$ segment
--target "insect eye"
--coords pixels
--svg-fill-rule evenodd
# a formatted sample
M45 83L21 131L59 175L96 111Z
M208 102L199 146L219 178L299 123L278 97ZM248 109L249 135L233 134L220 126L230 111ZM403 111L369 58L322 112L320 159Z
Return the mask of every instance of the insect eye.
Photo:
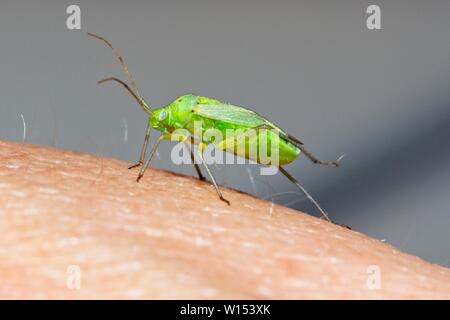
M162 110L159 115L158 118L159 122L160 121L166 120L165 119L167 116L167 111L163 110Z

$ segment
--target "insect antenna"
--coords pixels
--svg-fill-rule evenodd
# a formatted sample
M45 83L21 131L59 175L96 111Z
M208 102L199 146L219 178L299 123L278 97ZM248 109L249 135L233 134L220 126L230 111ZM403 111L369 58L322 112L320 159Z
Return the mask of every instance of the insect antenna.
M88 33L88 35L98 39L105 43L112 51L113 53L119 61L122 66L124 72L127 76L130 82L132 88L136 93L139 97L140 97L134 78L129 70L127 63L125 61L118 51L118 50L113 47L111 43L104 38L98 35L92 33Z
M100 80L96 83L101 84L105 82L112 81L118 82L120 84L129 92L131 96L133 96L145 111L151 114L153 113L151 109L145 101L140 97L123 81L115 77L111 77Z
M104 38L96 34L88 33L88 35L93 37L105 43L112 51L114 55L119 61L121 65L123 70L130 82L131 88L122 81L118 79L113 77L102 80L98 82L99 84L108 81L116 81L124 86L132 95L144 109L146 111L153 114L152 110L142 97L139 92L133 76L129 70L128 65L118 51L118 50L113 47L111 43Z

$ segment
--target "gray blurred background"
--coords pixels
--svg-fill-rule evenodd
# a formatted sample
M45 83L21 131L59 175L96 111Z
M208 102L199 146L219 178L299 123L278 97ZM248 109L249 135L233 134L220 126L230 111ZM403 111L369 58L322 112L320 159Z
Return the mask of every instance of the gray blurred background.
M96 80L113 75L125 78L108 48L85 35L87 31L98 33L108 38L124 55L143 95L152 106L162 106L187 92L210 96L232 103L249 107L272 120L300 139L320 158L333 158L346 153L341 169L316 167L302 157L288 168L330 214L335 221L393 244L406 251L435 263L450 266L450 1L288 1L282 0L196 1L11 1L1 0L0 8L0 139L23 141L22 114L27 126L27 142L100 154L131 161L137 160L146 125L145 114L121 87L114 84L96 85ZM297 209L315 213L314 209L283 176L260 176L258 166L222 166L213 168L221 184L231 186ZM193 175L191 166L174 166L170 161L171 142L167 142L160 150L160 158L153 163L158 167ZM66 29L66 7L71 4L80 4L82 29L78 31ZM381 30L371 31L366 28L366 9L370 3L381 6Z

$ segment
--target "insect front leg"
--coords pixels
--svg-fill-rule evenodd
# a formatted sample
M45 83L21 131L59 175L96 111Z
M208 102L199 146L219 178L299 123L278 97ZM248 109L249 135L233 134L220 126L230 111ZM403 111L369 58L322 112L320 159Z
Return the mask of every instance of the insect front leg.
M139 182L141 178L142 178L152 159L161 141L167 137L164 135L160 135L154 144L152 148L151 152L147 161L143 167L141 169L137 178L137 182Z
M149 124L149 122L146 130L144 142L140 153L139 162L129 167L128 169L131 169L143 165L147 148L150 135L151 128Z
M203 157L203 150L205 149L206 145L207 144L201 143L199 144L198 153L203 165L209 176L220 199L229 205L230 205L230 202L226 199L223 196L216 182L216 181L209 168Z

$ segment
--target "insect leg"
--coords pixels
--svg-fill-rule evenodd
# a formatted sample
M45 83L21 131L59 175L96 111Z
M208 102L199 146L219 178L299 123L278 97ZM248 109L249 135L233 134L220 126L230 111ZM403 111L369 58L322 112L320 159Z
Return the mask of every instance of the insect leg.
M296 146L302 151L304 155L308 158L315 164L327 165L331 165L337 167L339 166L340 162L340 160L344 157L343 155L341 156L336 160L321 160L317 158L313 155L301 145Z
M202 173L198 164L196 162L195 164L195 159L194 154L192 148L193 148L193 144L189 145L190 150L190 154L192 162L194 165L196 171L198 175L199 180L203 181L206 180ZM187 144L188 146L188 143Z
M165 137L164 135L160 135L154 144L152 148L151 152L147 161L143 167L141 169L137 178L137 183L142 178L152 159L160 143Z
M151 128L149 124L148 123L145 135L144 143L142 147L139 159L139 162L129 167L128 169L131 169L143 165L147 148L150 135Z
M201 145L200 144L198 152L201 159L202 163L210 178L219 197L220 199L229 205L230 205L230 202L226 199L223 196L216 182L214 177L211 172L208 166L203 157L203 149Z
M279 170L293 183L294 183L296 187L302 191L305 195L313 204L320 212L323 218L330 222L331 222L330 218L328 216L325 212L314 199L300 183L282 167L280 165Z

